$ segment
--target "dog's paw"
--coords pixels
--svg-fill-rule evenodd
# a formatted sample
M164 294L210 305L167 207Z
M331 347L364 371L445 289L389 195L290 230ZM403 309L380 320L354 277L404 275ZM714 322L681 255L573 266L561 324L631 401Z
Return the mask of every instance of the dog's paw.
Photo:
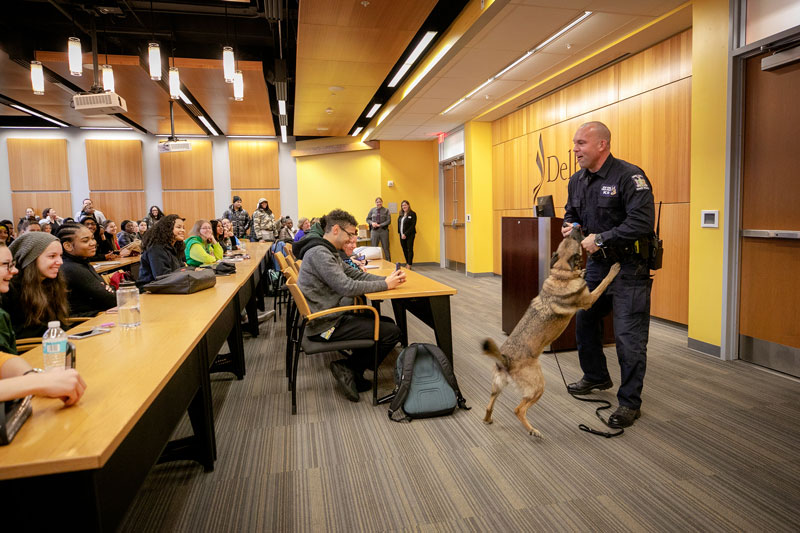
M529 435L539 438L542 438L543 436L541 432L534 428L530 432L529 430Z
M621 267L619 263L614 263L611 267L609 273L614 276L616 276L620 271Z

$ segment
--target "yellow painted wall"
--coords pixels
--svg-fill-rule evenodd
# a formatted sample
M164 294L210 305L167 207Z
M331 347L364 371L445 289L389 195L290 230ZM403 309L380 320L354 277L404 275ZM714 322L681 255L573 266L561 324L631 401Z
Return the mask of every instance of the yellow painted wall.
M690 234L688 337L719 347L721 339L724 224L725 176L725 154L729 18L729 0L694 0L693 9L691 151ZM701 210L719 210L719 228L700 228Z
M386 207L391 202L396 202L399 210L401 201L407 200L418 217L414 250L414 263L438 263L440 255L440 226L438 160L438 142L434 141L381 141L380 152L381 195ZM390 249L394 261L404 261L397 226L397 216L393 215L393 221L390 227ZM395 183L393 187L386 186L390 179Z
M493 237L493 205L492 196L493 192L492 165L492 122L472 122L465 124L465 178L466 212L472 219L466 225L466 267L468 273L492 273L494 265L492 241Z
M381 170L381 157L378 150L330 154L296 158L297 170L298 216L310 218L323 215L332 209L339 208L349 211L363 225L369 209L374 205L374 199L381 194L380 178Z

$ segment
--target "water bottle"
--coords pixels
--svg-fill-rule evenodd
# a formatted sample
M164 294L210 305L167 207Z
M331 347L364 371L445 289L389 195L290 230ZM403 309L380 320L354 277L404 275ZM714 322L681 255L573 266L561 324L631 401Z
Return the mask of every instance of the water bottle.
M44 358L43 365L45 370L56 368L65 368L67 347L68 340L67 335L60 327L60 321L52 321L48 323L48 328L43 337L43 346Z
M125 328L134 328L139 326L141 322L140 314L139 291L134 282L126 281L121 283L116 294L117 298L118 318L119 325Z

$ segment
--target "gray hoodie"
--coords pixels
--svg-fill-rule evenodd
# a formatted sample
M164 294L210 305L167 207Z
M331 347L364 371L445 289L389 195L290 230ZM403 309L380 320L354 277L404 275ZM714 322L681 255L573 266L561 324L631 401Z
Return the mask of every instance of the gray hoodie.
M358 271L345 265L333 245L326 240L305 251L298 278L298 285L306 299L312 313L339 306L352 304L352 298L366 293L388 290L384 277ZM322 317L309 323L306 329L307 335L317 335L337 324L343 313L337 313Z

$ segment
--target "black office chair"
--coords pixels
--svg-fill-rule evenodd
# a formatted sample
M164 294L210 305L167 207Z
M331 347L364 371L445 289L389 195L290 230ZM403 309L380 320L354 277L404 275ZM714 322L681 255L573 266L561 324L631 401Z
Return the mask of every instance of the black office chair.
M298 287L296 277L289 275L286 284L294 300L299 316L292 360L292 374L290 380L290 385L292 393L292 414L296 414L297 374L300 353L304 352L308 355L346 350L373 348L373 405L377 405L377 387L378 345L380 322L380 316L376 308L366 305L354 305L337 307L312 313L303 294ZM306 325L312 320L335 313L350 311L368 311L374 314L375 322L373 339L361 339L324 342L310 340L305 334Z

